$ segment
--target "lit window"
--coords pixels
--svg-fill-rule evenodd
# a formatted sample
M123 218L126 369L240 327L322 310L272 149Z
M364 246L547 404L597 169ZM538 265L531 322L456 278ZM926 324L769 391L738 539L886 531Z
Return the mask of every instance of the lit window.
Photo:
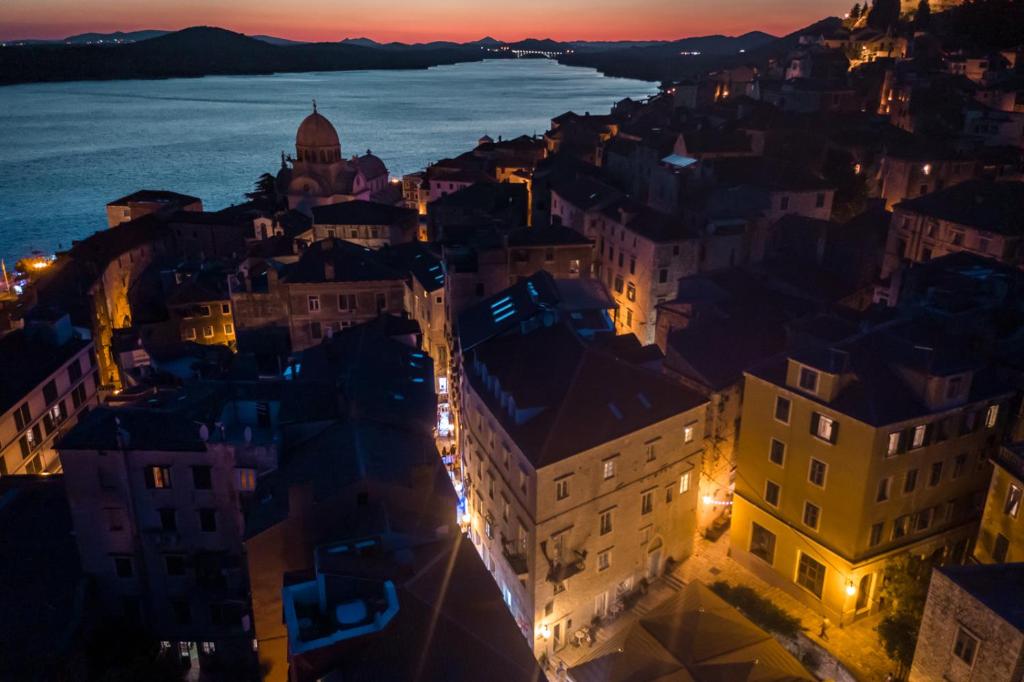
M680 483L679 490L680 494L684 494L690 490L690 481L691 473L689 471L681 475L680 479Z
M898 453L900 444L901 432L894 432L889 434L888 439L887 454L891 456Z
M1004 506L1004 514L1008 515L1015 518L1018 516L1022 498L1022 488L1016 485L1011 483L1008 490Z
M912 444L912 448L919 448L923 446L925 442L926 429L926 425L919 425L914 427L913 431Z
M240 491L251 491L255 490L256 484L256 470L251 468L240 468L236 470L237 482L237 489Z
M603 476L606 480L614 477L615 473L615 459L608 459L603 462Z
M969 666L973 666L979 644L979 640L962 627L959 626L954 644L953 653L960 659Z
M636 301L636 289L635 285L630 281L627 285L626 293L628 301Z
M319 296L313 296L308 296L307 300L308 312L320 312L320 301Z
M992 405L988 407L986 414L986 428L992 428L996 425L998 417L999 411L999 405Z
M211 654L215 653L216 649L214 642L207 642L203 641L202 644L202 652L205 654Z
M684 426L684 443L691 443L694 438L694 427L692 424Z
M150 466L145 469L146 487L151 488L162 489L171 487L170 468L165 466Z
M829 442L835 442L837 427L835 422L832 418L816 413L812 417L812 433L818 437Z

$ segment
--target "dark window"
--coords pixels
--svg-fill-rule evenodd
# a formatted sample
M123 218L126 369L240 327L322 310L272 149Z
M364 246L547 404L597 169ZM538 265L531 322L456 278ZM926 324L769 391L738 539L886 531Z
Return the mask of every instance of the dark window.
M770 481L766 481L765 492L765 501L769 504L778 508L780 495L780 487L777 483Z
M912 493L916 487L916 484L918 476L918 469L910 469L906 474L903 491L905 493Z
M978 649L979 640L960 626L957 633L954 645L954 654L969 666L972 666Z
M642 502L641 513L646 514L651 513L653 509L653 491L649 491L642 494Z
M188 600L179 598L170 600L171 609L176 623L180 625L188 625L191 621L191 614Z
M386 295L382 293L376 293L376 309L378 313L384 311L387 307Z
M799 387L810 392L815 392L817 389L819 376L817 372L808 368L801 368L799 375Z
M72 384L76 383L82 377L82 368L80 363L80 359L76 357L68 366L68 373L69 379Z
M216 511L213 509L200 509L198 512L201 530L204 532L214 532L217 530L216 519Z
M212 488L212 479L211 466L205 465L192 467L193 484L196 489L208 490Z
M798 566L797 583L806 589L820 599L821 598L825 574L825 566L807 555L801 553Z
M816 196L816 208L823 208L825 205L826 194L822 193L818 193Z
M753 522L750 546L750 553L770 564L773 564L776 539L775 535L766 529L756 523Z
M183 556L179 555L166 555L164 558L167 575L172 576L180 576L185 574L185 561Z
M813 529L817 529L819 525L820 515L820 508L816 505L810 502L805 502L803 516L803 523L807 526Z
M316 339L321 339L323 335L322 326L319 321L311 321L310 324L310 332L311 338Z
M771 462L783 467L785 454L785 445L784 443L773 438L771 440L769 457Z
M17 430L20 431L26 428L31 419L30 409L29 408L28 403L24 403L19 408L15 410L14 416Z
M997 563L1004 563L1007 557L1009 546L1009 541L1007 537L1000 533L997 533L992 553L993 560Z
M943 466L943 463L940 461L932 463L930 471L929 486L935 487L941 482Z
M159 512L161 527L163 531L177 531L176 517L176 513L174 509L160 509Z
M870 547L874 547L880 543L884 527L884 522L879 522L872 525L870 533L869 544Z
M790 409L791 405L790 401L786 398L780 396L776 398L775 413L775 419L788 424L790 417Z
M658 278L659 283L664 283L668 281L668 269L660 269L659 272L659 280Z
M55 381L51 380L44 386L43 390L44 400L48 406L57 400L58 395Z
M115 557L114 560L116 575L120 578L131 578L134 574L132 561L130 557Z

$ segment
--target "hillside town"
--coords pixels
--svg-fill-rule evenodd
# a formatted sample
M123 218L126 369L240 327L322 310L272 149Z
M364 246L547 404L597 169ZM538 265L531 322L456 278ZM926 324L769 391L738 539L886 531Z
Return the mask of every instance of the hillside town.
M950 29L957 4L879 0L821 31L801 34L785 54L665 83L646 101L621 100L607 112L564 112L541 135L494 139L481 130L477 146L398 178L372 150L352 154L315 100L275 171L258 179L246 202L216 211L172 188L142 188L105 205L107 228L11 276L19 294L0 299L0 541L4 579L0 674L3 679L87 679L99 669L152 680L555 680L1020 681L1024 663L1024 45L992 48Z

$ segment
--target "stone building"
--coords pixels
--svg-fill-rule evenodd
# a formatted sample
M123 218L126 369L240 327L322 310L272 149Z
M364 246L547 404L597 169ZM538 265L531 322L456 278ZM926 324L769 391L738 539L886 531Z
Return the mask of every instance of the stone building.
M163 216L167 216L178 211L203 211L202 199L165 190L139 190L130 194L110 202L106 206L108 227L112 228L120 224L154 213Z
M934 680L1002 682L1017 682L1024 673L1024 593L1019 587L1024 583L1024 563L994 565L946 566L933 571L912 666L909 675L910 682L930 682Z
M680 561L690 554L696 519L696 481L699 471L705 399L661 376L617 357L596 341L611 331L607 315L562 314L553 306L537 306L540 291L521 285L486 300L464 313L459 323L461 338L459 415L464 491L469 534L498 584L517 623L537 655L559 651L595 619L617 611L647 582L657 579L671 560Z
M61 464L53 447L54 441L73 427L80 418L99 403L99 376L93 342L75 334L67 315L38 309L30 316L24 329L13 331L0 338L0 424L0 475L47 473L60 472Z
M354 200L346 202L313 207L312 242L335 237L373 249L416 241L418 228L418 213L413 209L361 200Z
M746 372L731 535L732 555L746 567L840 622L876 610L882 570L888 558L907 551L955 563L965 560L990 474L989 462L1009 424L1011 391L996 375L992 367L968 353L963 344L919 323L899 321L872 329L824 327L813 337L807 334L791 350Z
M380 254L358 245L336 238L329 238L312 244L293 263L281 263L270 260L263 263L250 263L236 275L231 285L233 312L239 331L287 327L291 350L298 351L315 345L335 331L375 318L382 313L403 314L407 273L392 268Z
M1021 510L1024 494L1024 444L1018 443L1014 445L1002 447L992 459L993 471L980 527L973 554L974 559L981 563L1024 563L1024 515Z
M250 501L259 474L277 466L276 434L280 400L276 384L201 384L133 406L95 409L56 445L65 468L63 472L83 569L94 581L104 613L146 626L185 667L244 669L252 660L252 636L248 603L249 592L242 544L243 506Z
M966 251L1016 266L1022 264L1024 229L1019 209L1024 202L1024 182L980 180L970 180L927 195L903 201L894 207L881 275L884 279L906 262L922 262L950 253Z

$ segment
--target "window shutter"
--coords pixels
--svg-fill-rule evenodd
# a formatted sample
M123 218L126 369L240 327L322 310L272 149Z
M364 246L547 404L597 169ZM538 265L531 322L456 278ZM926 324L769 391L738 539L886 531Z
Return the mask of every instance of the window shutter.
M838 439L839 427L840 425L838 421L833 420L832 424L832 428L830 442L834 445Z
M816 436L818 432L818 427L820 419L820 414L813 412L811 416L810 425L810 433Z
M146 487L151 489L155 487L155 484L153 472L153 467L146 467L144 470L144 475Z

